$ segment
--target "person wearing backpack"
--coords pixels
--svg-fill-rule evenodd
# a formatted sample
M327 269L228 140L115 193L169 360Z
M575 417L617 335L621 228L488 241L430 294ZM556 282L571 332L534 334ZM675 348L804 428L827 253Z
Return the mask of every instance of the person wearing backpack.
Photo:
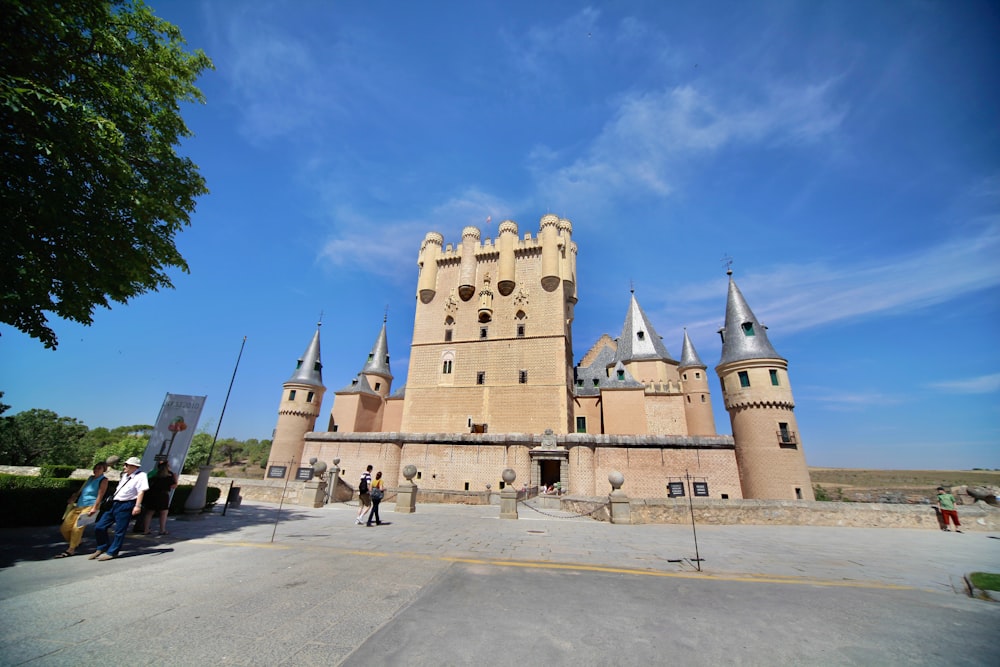
M356 520L356 525L361 525L365 523L362 517L367 510L371 508L371 502L370 489L372 480L371 473L373 469L373 465L368 465L365 472L361 476L358 489L359 495L359 509Z
M370 494L372 502L372 509L367 520L367 526L371 528L373 518L378 526L382 524L379 513L379 505L384 496L384 483L382 479L382 472L378 470L374 482L370 484L371 489Z

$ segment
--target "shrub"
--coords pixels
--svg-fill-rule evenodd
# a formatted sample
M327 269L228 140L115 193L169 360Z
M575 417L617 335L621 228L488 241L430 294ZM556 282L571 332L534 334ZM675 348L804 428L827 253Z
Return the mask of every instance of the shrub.
M45 464L45 465L40 466L39 473L40 477L55 478L68 478L76 470L76 466L68 465Z
M185 505L187 500L194 488L192 485L182 485L177 487L174 491L169 510L169 515L174 515L183 514ZM221 494L221 490L218 487L208 486L206 496L206 508L212 507L218 500Z

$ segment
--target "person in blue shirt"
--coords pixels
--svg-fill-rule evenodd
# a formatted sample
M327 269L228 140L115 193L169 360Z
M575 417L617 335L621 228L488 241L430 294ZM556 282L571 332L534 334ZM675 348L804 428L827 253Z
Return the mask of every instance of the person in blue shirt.
M92 474L77 492L71 495L60 529L62 536L68 543L68 548L54 557L63 558L75 555L78 547L82 540L87 522L87 518L92 517L96 514L107 491L108 485L108 480L105 476L107 465L103 461L94 465Z

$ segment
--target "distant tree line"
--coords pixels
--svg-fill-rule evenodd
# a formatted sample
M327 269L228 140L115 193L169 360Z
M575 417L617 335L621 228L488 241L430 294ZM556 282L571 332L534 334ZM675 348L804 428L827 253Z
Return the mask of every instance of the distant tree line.
M121 461L132 456L142 456L154 427L146 424L121 426L110 429L103 427L90 428L75 418L61 416L51 410L33 409L10 416L4 414L11 407L0 402L0 465L23 466L57 465L73 465L79 468L89 468L95 463L116 455ZM232 438L218 440L212 453L212 464L245 462L249 465L265 465L272 441L253 439L242 441ZM199 466L205 464L211 448L213 436L206 432L199 432L194 435L182 473L196 472Z

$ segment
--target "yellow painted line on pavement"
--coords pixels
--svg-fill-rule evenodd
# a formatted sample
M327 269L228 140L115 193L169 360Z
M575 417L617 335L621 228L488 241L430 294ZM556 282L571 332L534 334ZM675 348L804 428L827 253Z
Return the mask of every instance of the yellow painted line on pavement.
M333 551L342 554L373 558L395 558L504 567L516 567L528 569L565 570L671 578L694 579L712 581L749 583L764 583L890 590L928 590L911 586L873 581L851 580L828 580L797 576L774 575L766 574L722 575L705 572L674 572L582 564L535 561L521 561L422 554L410 552L386 552L355 550L327 546L274 544L270 543L220 541L205 539L197 540L220 545L284 550L288 549Z

